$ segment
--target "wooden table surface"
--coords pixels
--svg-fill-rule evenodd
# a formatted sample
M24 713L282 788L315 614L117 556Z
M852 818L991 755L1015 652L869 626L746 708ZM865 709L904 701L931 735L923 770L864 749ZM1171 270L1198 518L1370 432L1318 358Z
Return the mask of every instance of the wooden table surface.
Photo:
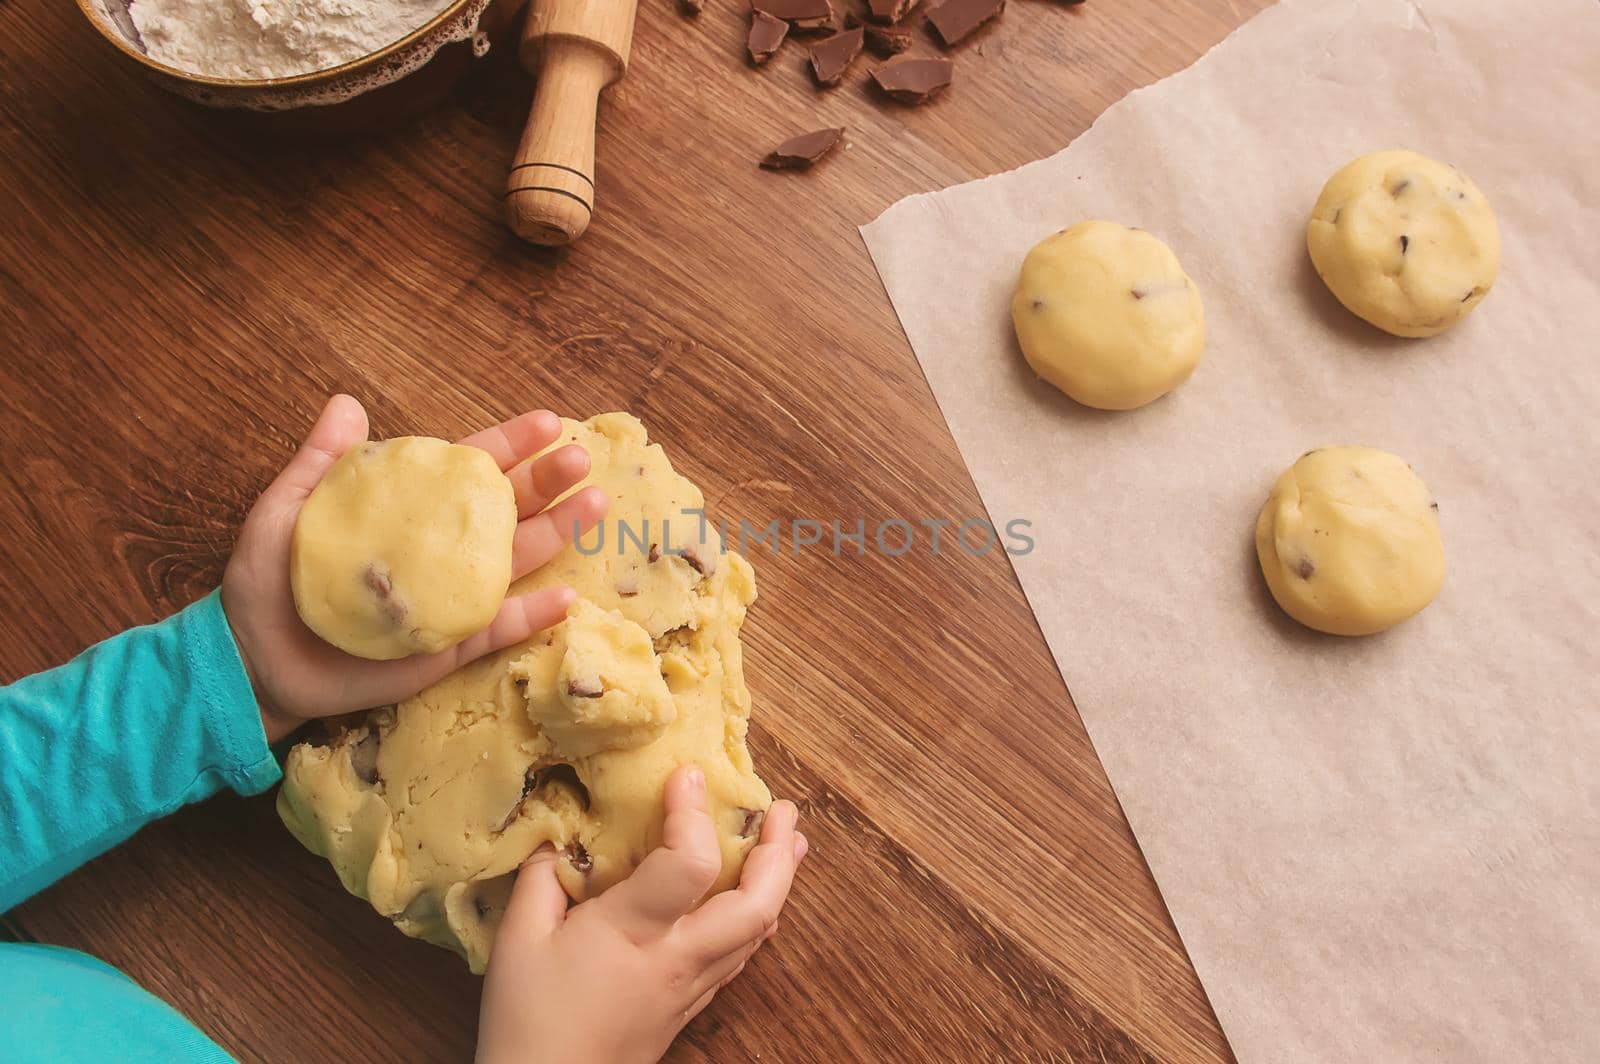
M716 0L692 22L665 0L644 0L630 73L602 107L596 222L578 246L554 253L521 245L501 225L498 199L532 87L504 58L436 109L390 133L331 144L273 143L169 96L123 68L65 0L10 0L0 7L0 345L1 681L49 666L123 627L160 618L214 587L247 504L288 456L328 392L347 389L368 404L376 434L458 434L535 405L575 414L631 409L730 521L968 518L984 511L854 228L902 196L1006 169L1059 149L1124 93L1184 67L1265 3L1258 0L1093 0L1080 7L1014 0L999 24L960 50L955 87L925 109L886 107L868 95L863 61L843 88L817 93L792 42L762 71L742 64L742 3ZM797 799L813 846L776 941L681 1037L674 1060L1219 1060L1230 1052L1004 555L929 554L925 543L909 555L755 554L761 596L745 629L755 763L776 792ZM244 1060L461 1060L473 1046L478 983L451 955L404 938L283 830L268 797L222 797L159 823L3 918L11 936L83 948L126 970ZM850 146L809 175L758 172L753 161L785 135L826 124L847 126Z

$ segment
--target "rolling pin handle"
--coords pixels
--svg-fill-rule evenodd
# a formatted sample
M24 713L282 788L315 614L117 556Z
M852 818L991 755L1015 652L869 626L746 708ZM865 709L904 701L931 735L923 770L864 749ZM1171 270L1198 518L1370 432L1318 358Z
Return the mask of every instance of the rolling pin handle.
M573 242L587 228L594 206L594 143L599 94L619 73L613 56L581 39L554 39L542 43L534 102L506 185L505 207L508 224L518 236L537 245L558 246Z

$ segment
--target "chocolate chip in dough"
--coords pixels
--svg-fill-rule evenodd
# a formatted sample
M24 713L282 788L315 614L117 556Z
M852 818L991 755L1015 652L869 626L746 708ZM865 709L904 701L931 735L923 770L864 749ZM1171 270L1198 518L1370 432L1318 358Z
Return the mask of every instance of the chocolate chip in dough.
M765 810L757 809L745 809L743 822L739 832L740 838L751 838L759 835L766 814Z
M569 697L588 699L599 698L603 696L604 688L598 679L569 679L566 690Z
M563 854L565 858L575 871L583 875L589 874L593 867L593 862L589 853L580 841L574 840L565 847Z
M1409 237L1403 234L1399 238L1400 246L1402 255L1406 255L1409 245Z
M350 748L351 767L358 778L368 785L376 785L379 781L377 758L380 740L376 730L370 730Z
M1296 565L1296 572L1299 577L1303 579L1310 579L1315 572L1315 568L1312 562L1307 558L1301 558Z

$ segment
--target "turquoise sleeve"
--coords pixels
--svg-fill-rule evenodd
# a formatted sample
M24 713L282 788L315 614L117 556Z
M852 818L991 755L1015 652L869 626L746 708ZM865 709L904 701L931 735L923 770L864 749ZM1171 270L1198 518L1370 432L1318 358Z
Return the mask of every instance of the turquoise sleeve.
M144 824L229 787L245 795L264 791L281 776L263 732L258 706L217 593L212 593L167 620L121 633L85 651L66 665L24 678L0 690L0 913L132 835Z

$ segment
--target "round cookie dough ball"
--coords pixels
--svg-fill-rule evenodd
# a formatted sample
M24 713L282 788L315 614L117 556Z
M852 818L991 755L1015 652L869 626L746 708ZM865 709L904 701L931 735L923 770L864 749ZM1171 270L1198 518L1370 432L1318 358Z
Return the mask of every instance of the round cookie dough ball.
M1279 477L1257 521L1255 537L1260 566L1273 597L1292 618L1309 627L1329 634L1352 636L1381 632L1424 609L1436 595L1444 577L1444 558L1437 511L1428 488L1403 460L1382 450L1344 446L1309 451Z
M1333 175L1322 190L1307 227L1307 246L1317 272L1343 306L1380 329L1401 337L1431 337L1461 320L1484 298L1496 278L1501 243L1494 216L1483 193L1460 171L1412 151L1390 150L1359 157Z
M510 583L517 510L513 486L486 451L427 437L405 437L353 447L332 466L302 507L292 537L291 580L297 610L308 627L324 640L353 655L380 661L447 649L489 624L498 612Z
M1040 241L1025 257L1012 303L1012 318L1019 344L1031 369L1079 403L1100 409L1125 410L1148 404L1189 378L1204 348L1204 315L1198 291L1166 244L1142 230L1104 221L1087 221Z

